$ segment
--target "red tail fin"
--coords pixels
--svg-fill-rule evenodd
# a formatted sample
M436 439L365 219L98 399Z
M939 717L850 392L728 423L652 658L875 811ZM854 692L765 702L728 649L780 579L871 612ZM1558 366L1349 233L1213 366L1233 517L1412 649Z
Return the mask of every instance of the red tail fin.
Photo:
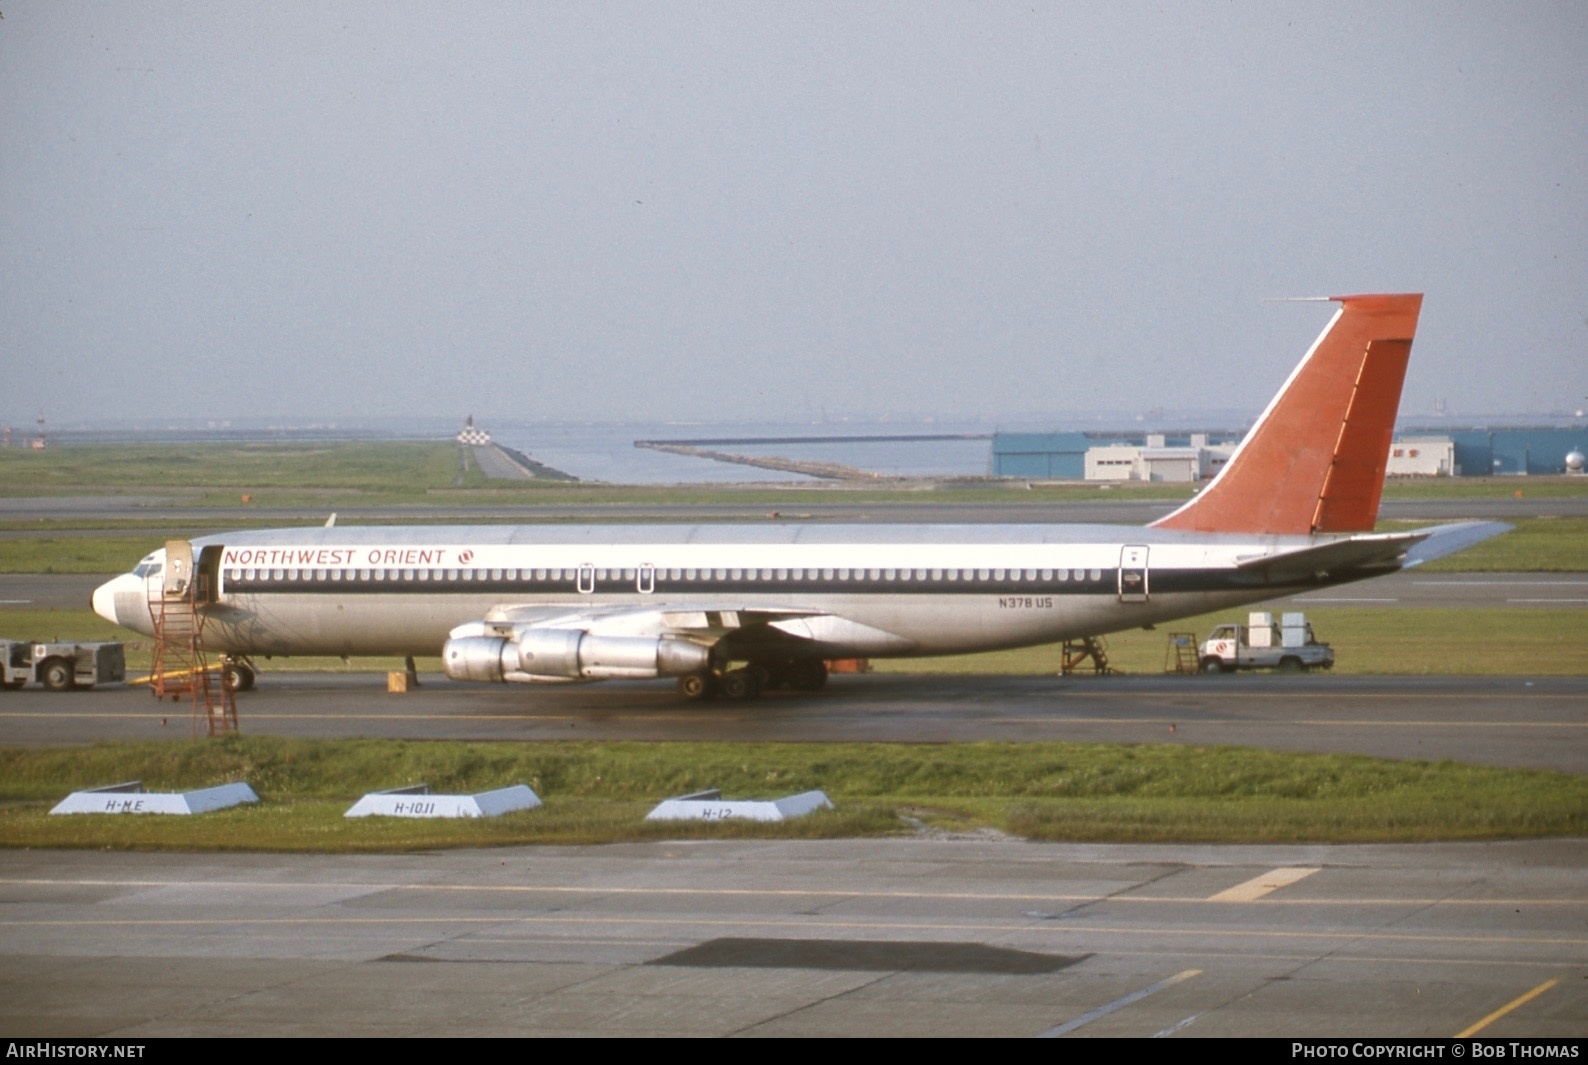
M1190 502L1152 525L1159 528L1214 532L1293 534L1370 531L1376 520L1393 426L1422 299L1421 294L1334 296L1343 306L1217 476Z

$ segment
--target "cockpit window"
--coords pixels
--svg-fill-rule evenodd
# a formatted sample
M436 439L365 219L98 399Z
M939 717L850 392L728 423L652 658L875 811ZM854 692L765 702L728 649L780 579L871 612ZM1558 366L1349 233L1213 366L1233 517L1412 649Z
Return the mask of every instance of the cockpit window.
M133 574L138 577L150 577L159 575L163 569L162 564L158 563L141 563L134 569Z

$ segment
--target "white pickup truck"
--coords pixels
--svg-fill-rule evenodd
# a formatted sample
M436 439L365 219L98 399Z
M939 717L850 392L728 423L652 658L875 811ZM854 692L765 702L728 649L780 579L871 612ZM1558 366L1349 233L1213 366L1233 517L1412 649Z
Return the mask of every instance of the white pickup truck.
M1311 626L1300 613L1283 613L1281 623L1276 625L1268 612L1252 612L1247 625L1228 624L1217 626L1200 647L1200 663L1204 672L1215 673L1247 669L1271 668L1286 672L1301 672L1315 668L1330 669L1334 663L1334 653L1330 645L1315 640Z

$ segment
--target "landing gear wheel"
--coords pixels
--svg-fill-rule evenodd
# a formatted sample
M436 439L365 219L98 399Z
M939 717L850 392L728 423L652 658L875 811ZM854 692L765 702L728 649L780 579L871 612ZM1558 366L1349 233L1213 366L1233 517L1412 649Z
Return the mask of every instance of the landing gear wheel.
M53 692L63 692L73 688L73 671L69 663L61 659L50 659L44 663L40 671L40 679L46 689Z
M228 662L223 665L221 674L223 684L227 691L234 693L251 690L255 686L256 674L249 666L239 662Z
M714 697L717 689L716 678L708 673L692 673L679 677L677 681L677 692L685 699L703 701Z
M723 695L729 699L737 701L751 699L761 694L757 676L749 670L733 670L723 675L720 682Z

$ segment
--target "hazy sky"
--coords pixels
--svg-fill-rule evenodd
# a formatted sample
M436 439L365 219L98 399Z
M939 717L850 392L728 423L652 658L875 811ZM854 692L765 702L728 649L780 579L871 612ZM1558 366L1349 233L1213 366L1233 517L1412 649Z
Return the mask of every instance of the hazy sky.
M473 412L478 418L795 420L827 415L933 415L1009 422L1094 408L1262 407L1330 316L1327 307L1261 299L1387 289L1428 293L1401 412L1538 412L1583 406L1588 372L1588 3L857 3L80 2L0 0L0 421L26 426L43 407L54 425L149 414L303 419Z

